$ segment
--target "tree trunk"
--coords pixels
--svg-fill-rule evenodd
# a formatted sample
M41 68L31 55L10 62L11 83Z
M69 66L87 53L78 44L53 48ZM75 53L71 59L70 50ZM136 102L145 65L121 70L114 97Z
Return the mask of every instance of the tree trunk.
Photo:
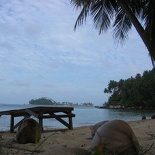
M153 53L154 55L155 51L155 0L151 0L150 3L151 16L149 20L150 20L150 25L149 30L150 28L149 35L151 49L151 55ZM154 62L155 60L153 56Z
M125 2L124 0L119 0L119 4L126 13L129 18L133 24L137 31L144 43L148 50L149 54L150 54L153 66L154 68L155 66L154 62L155 60L155 53L154 46L152 46L150 41L149 38L149 37L140 23L136 17L128 6Z

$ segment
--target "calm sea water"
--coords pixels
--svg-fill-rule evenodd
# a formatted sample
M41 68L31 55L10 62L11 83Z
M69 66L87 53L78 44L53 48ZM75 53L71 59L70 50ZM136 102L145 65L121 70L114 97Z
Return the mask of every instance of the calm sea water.
M155 113L155 111L151 110L127 110L109 109L98 109L94 107L86 107L76 106L75 105L73 113L77 116L74 118L73 119L73 125L74 127L87 126L92 125L100 121L107 120L117 119L121 119L126 121L130 121L141 120L142 116L144 116L145 115L147 119L150 119L151 115ZM45 128L66 128L62 124L53 118L51 119L45 119L43 122ZM11 110L16 109L20 109L24 108L33 107L33 105L28 105L4 104L0 104L0 111ZM0 117L0 131L9 130L10 122L10 116L8 116L4 115ZM16 123L23 118L21 117L16 117L15 119L15 123Z

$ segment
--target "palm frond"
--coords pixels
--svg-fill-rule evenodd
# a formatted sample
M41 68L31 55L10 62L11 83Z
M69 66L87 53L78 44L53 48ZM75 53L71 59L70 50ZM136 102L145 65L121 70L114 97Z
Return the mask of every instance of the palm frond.
M77 26L81 25L85 22L88 15L92 17L94 24L95 28L99 30L99 35L103 32L108 30L111 26L111 22L115 21L113 25L112 25L114 29L113 34L114 38L118 40L118 42L122 43L128 36L128 32L131 28L133 22L133 24L140 35L145 44L149 51L151 57L153 62L155 59L155 7L155 0L70 0L72 5L77 9L81 8L81 11L77 19L74 28L75 30Z
M140 18L142 14L141 15L144 6L145 6L144 0L127 0L127 3L129 7L133 13L133 14L139 18Z
M113 0L112 2L108 0L96 0L93 4L92 2L91 11L91 15L92 15L95 27L95 28L99 30L99 34L101 34L101 32L105 31L110 27L113 16L114 18L115 11L117 8L116 2L115 4Z
M132 25L131 21L130 20L124 11L120 8L119 9L119 10L117 14L116 15L116 19L115 19L113 27L114 27L113 35L116 40L117 38L119 42L123 42L126 38L127 40L128 35L128 31L131 29Z
M144 23L144 27L146 27L148 24L149 19L151 11L150 13L150 11L151 7L149 1L145 1L145 3L142 10L141 17L141 18Z
M92 5L92 0L71 0L71 4L75 6L73 7L77 9L79 8L83 8L82 9L76 21L74 26L74 30L77 28L75 27L82 25L85 20L86 23L86 19L89 14L91 3Z
M71 5L72 5L76 8L82 7L83 5L89 1L90 0L70 0Z
M95 28L99 30L99 34L104 31L105 31L110 27L113 16L114 18L115 11L116 11L118 7L116 1L114 0L71 0L71 4L77 9L80 8L81 10L81 11L77 19L75 24L74 29L76 29L76 27L81 25L85 22L88 15L92 16L94 23Z

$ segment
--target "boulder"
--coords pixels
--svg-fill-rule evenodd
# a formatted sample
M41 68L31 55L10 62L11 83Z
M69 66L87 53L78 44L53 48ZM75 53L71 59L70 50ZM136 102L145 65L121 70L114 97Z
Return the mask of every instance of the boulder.
M146 116L142 116L142 120L146 119Z
M90 127L91 131L91 135L93 138L98 128L104 124L108 122L109 121L103 121L99 122L94 125Z
M18 130L16 134L16 141L21 144L30 143L36 143L40 140L41 136L41 132L42 132L41 128L38 122L35 120L31 118L28 118L24 119L21 123L18 128Z
M125 122L121 120L113 120L104 124L100 127L97 130L94 137L93 138L91 144L91 150L97 152L95 151L99 151L102 153L106 152L107 153L111 155L138 155L139 153L139 143L137 139L130 126Z
M155 115L154 113L151 117L151 119L155 119Z

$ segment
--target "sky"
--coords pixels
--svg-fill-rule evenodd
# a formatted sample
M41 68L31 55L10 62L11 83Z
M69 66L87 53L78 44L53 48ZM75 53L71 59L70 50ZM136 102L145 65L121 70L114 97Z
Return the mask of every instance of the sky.
M80 10L74 9L69 0L62 0L58 1L50 0L1 0L0 5L0 87L0 103L13 104L28 104L31 99L37 99L42 97L46 97L54 100L58 102L70 102L79 103L90 102L96 105L101 105L108 99L108 95L104 93L104 89L107 87L110 80L118 81L121 79L126 79L136 75L138 73L142 74L146 70L152 70L152 64L148 52L141 39L134 28L129 32L129 36L123 45L118 44L112 37L112 30L100 35L93 25L92 21L88 19L87 23L79 27L74 32L74 25Z

